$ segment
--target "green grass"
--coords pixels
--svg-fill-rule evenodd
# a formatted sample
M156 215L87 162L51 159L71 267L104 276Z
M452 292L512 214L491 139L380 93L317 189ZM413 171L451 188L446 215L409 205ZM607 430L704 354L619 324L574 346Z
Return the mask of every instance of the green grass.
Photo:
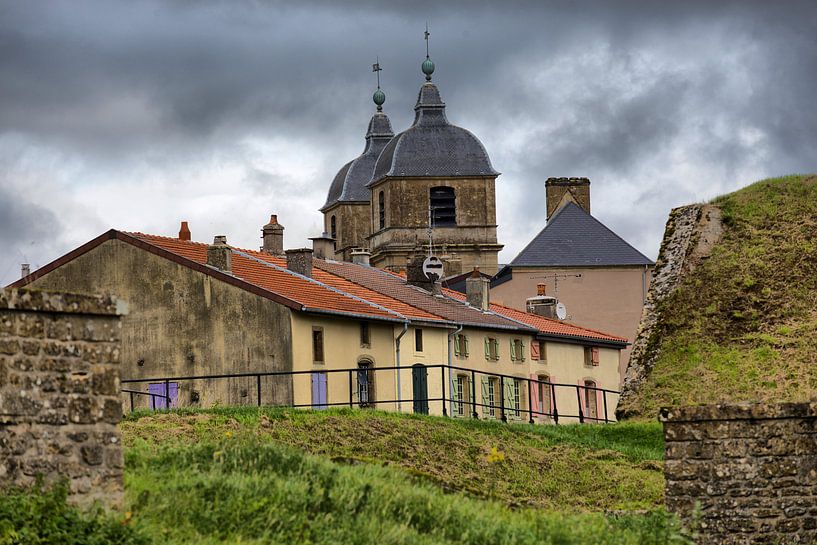
M342 409L327 411L241 408L181 411L158 415L135 414L121 424L126 447L156 448L160 445L183 445L219 441L225 438L291 446L308 453L346 462L365 462L394 465L413 475L419 476L445 489L465 492L472 496L501 501L510 506L532 506L555 510L574 510L653 509L663 504L663 482L662 469L663 443L659 424L540 426L393 414L383 412ZM493 448L504 456L503 464L492 463L488 460Z
M708 259L684 279L678 291L660 307L662 314L657 345L660 349L656 363L647 381L625 411L653 419L661 406L723 402L762 401L802 401L817 395L817 369L814 355L817 350L817 176L788 176L781 178L764 180L713 201L721 210L724 226L723 236Z
M0 545L15 543L9 529L27 537L24 543L120 544L164 543L169 545L352 544L615 544L620 545L690 543L661 505L661 457L663 450L660 427L655 424L532 426L391 414L366 410L301 411L289 409L221 408L130 415L121 425L125 449L126 506L120 511L81 513L64 505L64 491L21 493L0 504L0 530Z

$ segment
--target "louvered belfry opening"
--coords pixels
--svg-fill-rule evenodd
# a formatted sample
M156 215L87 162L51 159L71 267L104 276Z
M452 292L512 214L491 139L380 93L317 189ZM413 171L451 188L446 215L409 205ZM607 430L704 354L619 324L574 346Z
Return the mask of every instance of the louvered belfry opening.
M432 227L456 226L456 204L454 188L448 187L435 187L430 189L430 201L432 221Z

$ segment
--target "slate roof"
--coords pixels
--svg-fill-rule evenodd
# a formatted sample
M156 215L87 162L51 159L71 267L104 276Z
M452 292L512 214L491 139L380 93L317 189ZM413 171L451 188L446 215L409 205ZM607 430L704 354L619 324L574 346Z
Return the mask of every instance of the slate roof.
M650 265L655 263L573 202L569 202L552 216L546 227L536 235L530 243L511 261L510 266L534 266L543 267Z
M394 135L391 123L387 115L381 112L376 112L370 120L366 136L366 144L362 154L344 165L336 175L330 187L326 202L320 210L323 211L339 202L370 202L370 191L365 185L371 180L377 159L384 148Z
M437 176L442 177L465 176L494 176L499 174L493 169L486 150L477 137L467 130L449 123L445 113L445 104L442 100L438 88L432 82L426 82L421 87L415 109L415 120L411 127L395 136L385 147L377 161L370 186L385 176Z

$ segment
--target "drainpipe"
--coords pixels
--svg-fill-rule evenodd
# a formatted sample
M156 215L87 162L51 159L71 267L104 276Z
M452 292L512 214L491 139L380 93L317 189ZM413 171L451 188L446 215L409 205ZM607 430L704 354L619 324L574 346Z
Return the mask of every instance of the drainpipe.
M453 417L454 403L453 388L454 382L452 369L453 361L453 354L452 339L463 330L463 325L458 325L458 328L448 335L448 353L449 387L449 415Z
M401 344L401 339L408 329L409 322L407 321L403 323L403 331L397 336L395 341L396 345L396 361L397 373L396 379L397 397L396 395L398 412L402 412L401 395Z

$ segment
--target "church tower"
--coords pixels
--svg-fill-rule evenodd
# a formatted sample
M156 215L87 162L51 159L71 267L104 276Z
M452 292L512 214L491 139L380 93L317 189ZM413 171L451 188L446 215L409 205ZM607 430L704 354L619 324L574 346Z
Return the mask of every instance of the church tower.
M371 180L376 161L381 152L394 135L391 123L388 117L383 111L383 105L386 97L379 84L379 74L380 68L379 62L372 66L378 77L378 87L372 97L377 110L370 120L365 138L365 148L361 155L344 165L336 175L330 187L326 203L320 210L324 216L324 229L335 242L335 259L351 262L352 249L367 247L371 224L370 201L370 191L365 185Z
M390 140L379 156L368 188L370 192L370 234L368 238L372 265L393 270L402 270L413 256L433 252L445 262L445 276L459 274L479 267L482 272L492 275L498 271L498 252L503 248L497 241L495 182L499 173L494 170L484 146L472 133L449 122L438 88L431 80L435 67L428 54L421 67L427 81L421 86L416 104L413 125Z

